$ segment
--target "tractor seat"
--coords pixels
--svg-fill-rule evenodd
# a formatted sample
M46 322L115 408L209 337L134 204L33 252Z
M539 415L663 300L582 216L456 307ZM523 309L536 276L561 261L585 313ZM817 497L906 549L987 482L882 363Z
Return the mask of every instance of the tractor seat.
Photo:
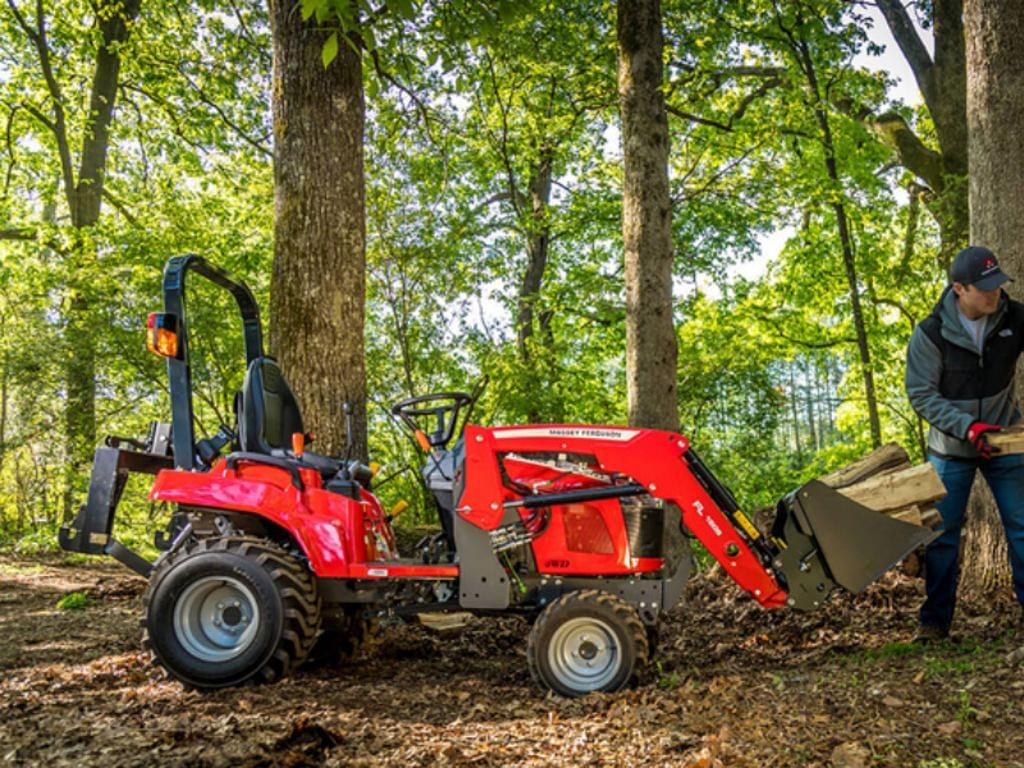
M236 400L239 443L242 451L272 455L276 451L281 452L291 447L291 436L295 433L305 433L298 403L276 361L268 357L261 357L253 360L248 367L240 395Z
M262 454L278 457L286 456L291 447L291 436L295 433L304 433L303 423L298 403L276 361L268 357L261 357L252 361L248 368L241 391L236 399L236 412L240 449L245 452ZM342 469L343 464L341 460L306 451L302 455L301 463L319 470L326 479L333 477Z

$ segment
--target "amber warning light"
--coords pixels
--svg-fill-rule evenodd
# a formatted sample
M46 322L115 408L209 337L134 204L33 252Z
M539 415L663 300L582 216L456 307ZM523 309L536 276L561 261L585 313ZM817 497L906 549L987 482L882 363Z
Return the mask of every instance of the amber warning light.
M147 323L147 349L154 354L166 357L177 357L178 353L177 319L175 315L167 313L149 313Z

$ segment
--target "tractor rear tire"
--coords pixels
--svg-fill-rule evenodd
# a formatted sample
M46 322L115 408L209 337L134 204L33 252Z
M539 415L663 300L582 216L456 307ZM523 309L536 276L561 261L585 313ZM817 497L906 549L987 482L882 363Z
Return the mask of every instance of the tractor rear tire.
M252 536L233 535L200 539L185 545L155 569L143 599L143 644L169 675L191 688L209 690L246 684L267 683L280 679L305 660L313 646L321 626L321 607L315 577L298 558L269 540Z
M649 650L647 632L636 610L618 596L598 590L580 590L563 595L544 609L534 623L528 639L527 656L531 676L541 686L566 696L574 697L597 691L608 692L618 691L634 682L647 663Z
M308 657L308 664L312 666L329 667L336 666L352 660L364 649L372 645L378 629L378 621L364 617L365 608L361 605L345 605L329 619L325 615L322 630Z

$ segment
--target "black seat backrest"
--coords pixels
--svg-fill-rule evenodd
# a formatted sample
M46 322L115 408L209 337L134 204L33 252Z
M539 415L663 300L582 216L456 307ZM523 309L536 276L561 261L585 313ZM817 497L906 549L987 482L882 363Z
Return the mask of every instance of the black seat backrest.
M270 454L273 450L290 448L292 433L304 433L299 405L276 361L266 356L252 360L246 374L237 408L239 443L242 451Z

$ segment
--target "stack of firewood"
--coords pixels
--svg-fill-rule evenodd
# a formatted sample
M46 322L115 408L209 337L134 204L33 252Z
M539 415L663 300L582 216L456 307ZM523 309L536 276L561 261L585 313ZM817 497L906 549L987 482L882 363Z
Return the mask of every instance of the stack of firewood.
M934 505L946 495L945 487L932 466L927 462L914 466L903 448L895 443L889 443L857 461L818 479L853 500L867 507L904 521L936 529L941 525L941 517ZM923 547L906 557L902 565L903 573L912 577L921 576L923 566Z
M934 528L941 524L941 518L934 505L946 495L943 483L929 462L913 466L905 450L896 443L889 443L857 461L818 479L847 497L869 508L911 523Z
M907 522L935 529L941 526L941 517L934 505L946 495L945 487L932 466L927 462L913 466L906 451L896 443L889 443L855 462L816 479L868 508ZM905 558L902 567L903 572L910 576L919 576L922 570L923 548ZM763 533L768 533L775 516L775 508L764 508L755 512L755 523ZM1024 452L1024 429L1020 435Z

